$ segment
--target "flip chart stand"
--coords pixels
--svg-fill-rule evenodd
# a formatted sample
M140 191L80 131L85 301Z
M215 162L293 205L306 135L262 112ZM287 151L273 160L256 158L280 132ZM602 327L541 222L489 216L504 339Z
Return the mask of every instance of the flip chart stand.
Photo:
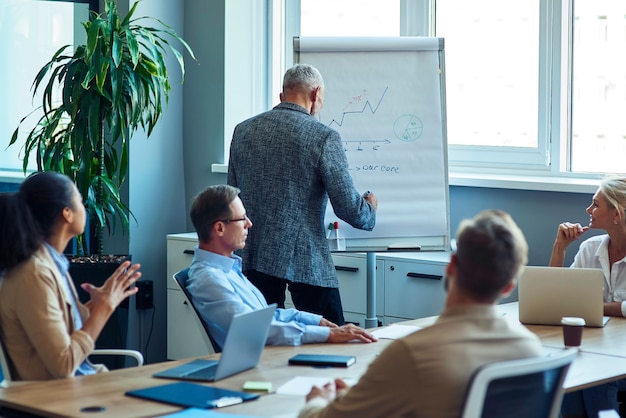
M367 299L366 309L365 328L373 328L378 327L378 320L376 314L377 309L376 306L376 252L366 252L366 301Z

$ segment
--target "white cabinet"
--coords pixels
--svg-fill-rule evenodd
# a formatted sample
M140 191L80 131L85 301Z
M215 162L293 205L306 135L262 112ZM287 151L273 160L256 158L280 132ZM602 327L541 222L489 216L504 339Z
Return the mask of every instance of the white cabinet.
M449 253L445 252L426 253L403 255L385 255L385 323L390 323L402 320L438 315L443 309L446 295L443 280L445 268L449 259Z
M190 305L186 302L183 294L172 278L175 273L190 266L193 258L194 248L197 244L197 235L193 233L167 235L167 275L166 279L167 295L167 359L175 360L198 356L207 355L207 349L202 336L194 320L195 313Z
M376 314L379 321L385 324L439 314L444 307L445 293L442 277L450 256L450 252L426 252L422 253L376 253ZM346 321L356 322L363 327L366 314L367 295L366 286L366 255L362 253L352 254L342 254L334 253L333 258L339 279L341 297Z
M441 251L432 252L400 253L376 253L376 265L377 293L376 303L378 320L384 324L437 315L444 309L446 295L444 279L446 267L450 259L451 252ZM362 253L356 254L342 254L334 253L333 258L338 270L340 289L346 320L358 322L363 325L361 321L366 315L366 255ZM515 290L509 297L502 299L500 303L517 301L517 294ZM338 266L347 266L347 270Z

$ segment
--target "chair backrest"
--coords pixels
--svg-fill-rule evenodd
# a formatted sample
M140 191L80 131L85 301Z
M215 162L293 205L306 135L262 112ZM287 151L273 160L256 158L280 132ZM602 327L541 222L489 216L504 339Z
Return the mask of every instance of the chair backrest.
M577 349L569 349L558 353L552 353L546 356L517 360L498 362L484 365L475 372L470 382L466 395L462 418L503 417L512 418L521 417L548 418L555 418L559 416L564 391L563 384L568 369L577 354Z
M200 330L209 353L214 352L219 354L222 350L218 343L213 339L208 326L193 303L190 295L186 287L189 268L186 268L174 274L173 278L185 296L186 302L193 310L195 314L194 317L196 323Z
M6 387L10 386L13 382L11 371L9 365L8 359L4 345L4 343L0 341L0 370L2 374L0 383L0 387Z

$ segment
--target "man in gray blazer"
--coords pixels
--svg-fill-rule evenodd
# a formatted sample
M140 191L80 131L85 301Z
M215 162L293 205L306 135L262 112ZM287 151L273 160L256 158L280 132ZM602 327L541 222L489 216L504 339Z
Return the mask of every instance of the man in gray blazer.
M364 195L356 190L348 170L348 163L339 133L315 119L324 101L324 83L320 71L309 65L299 63L285 72L279 104L271 110L251 118L236 126L231 143L227 183L242 190L240 196L256 226L249 234L247 246L241 252L245 274L261 291L269 303L277 303L279 307L284 307L287 284L296 309L319 314L339 325L344 323L337 278L325 233L324 216L329 198L336 216L356 228L372 231L376 220L377 197L372 193Z

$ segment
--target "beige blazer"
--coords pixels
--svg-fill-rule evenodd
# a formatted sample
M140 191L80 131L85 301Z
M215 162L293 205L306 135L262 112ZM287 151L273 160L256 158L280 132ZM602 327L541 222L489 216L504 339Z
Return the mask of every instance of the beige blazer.
M496 311L495 307L488 305L465 305L446 308L434 325L422 329L401 339L393 341L370 365L367 371L351 389L344 395L329 403L318 397L306 404L298 418L390 418L394 417L413 418L458 418L461 414L468 383L476 369L487 363L541 356L543 351L539 338L520 324L509 321Z
M94 341L89 335L82 331L74 329L74 320L70 303L71 299L62 282L63 278L54 261L46 248L42 247L28 260L8 271L0 281L0 336L7 352L14 380L44 380L74 376L75 371L94 348ZM71 277L69 282L83 320L88 318L89 310L79 302ZM94 365L98 371L106 371L104 365Z

